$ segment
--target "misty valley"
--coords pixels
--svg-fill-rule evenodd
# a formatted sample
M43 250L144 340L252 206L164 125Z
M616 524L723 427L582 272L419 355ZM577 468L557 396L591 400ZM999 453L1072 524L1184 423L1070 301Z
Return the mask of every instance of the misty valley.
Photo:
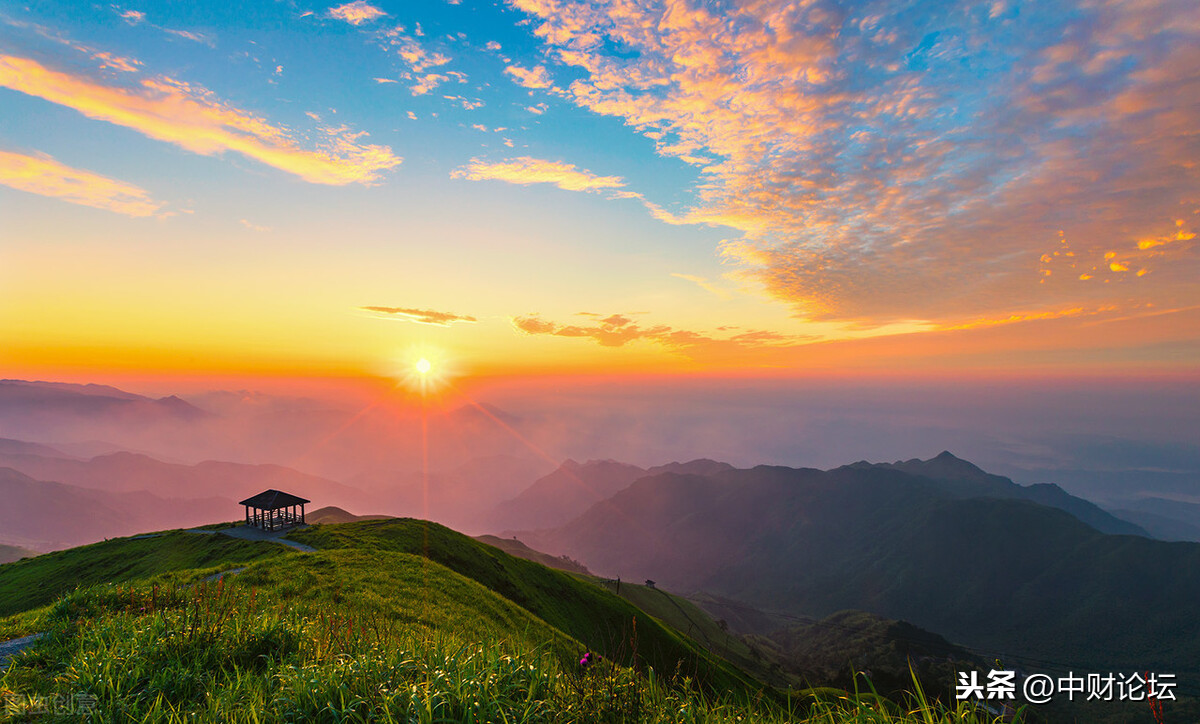
M1200 594L1200 503L1179 499L1176 480L1120 498L1102 494L1101 505L1049 481L1022 485L948 452L892 462L852 462L827 468L732 464L707 457L645 466L611 459L557 460L544 452L562 426L478 402L456 407L357 411L306 398L239 393L146 397L107 386L5 380L0 392L0 639L17 642L1 689L14 713L51 694L37 671L55 672L61 646L115 627L159 657L163 632L195 613L201 599L249 629L264 625L249 597L261 594L300 617L276 619L259 655L270 670L294 660L327 667L385 645L429 655L417 638L478 629L479 637L522 640L523 654L606 664L607 704L580 678L564 706L582 706L617 721L646 719L645 672L687 677L675 695L714 697L769 722L800 701L808 716L847 705L832 692L871 692L854 706L911 706L914 687L941 707L960 707L961 677L1013 672L1014 682L1049 673L1068 683L1076 672L1161 672L1169 722L1194 715L1200 644L1194 605ZM135 702L84 676L73 684L96 711L144 715L197 704L197 686L163 685L148 672L127 683L145 694ZM1146 700L1090 701L1081 692L1021 710L1025 721L1155 721ZM304 524L248 534L255 521L237 502L262 491L306 505ZM364 693L336 718L375 718L395 703ZM973 716L1011 718L1026 702L1016 695L975 708ZM244 656L216 621L203 656ZM263 700L241 711L273 712L270 686L238 694ZM61 618L67 610L92 622L67 633ZM355 610L341 625L329 616L341 605ZM327 611L318 628L301 612ZM742 702L765 696L771 701L762 711ZM116 646L102 635L88 646Z

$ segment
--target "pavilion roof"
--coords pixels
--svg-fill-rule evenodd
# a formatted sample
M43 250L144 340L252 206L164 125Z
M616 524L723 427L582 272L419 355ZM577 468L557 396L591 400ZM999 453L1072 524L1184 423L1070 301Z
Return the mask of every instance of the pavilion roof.
M312 501L284 492L273 489L269 489L242 501L238 504L266 510L272 510L297 505L306 504Z

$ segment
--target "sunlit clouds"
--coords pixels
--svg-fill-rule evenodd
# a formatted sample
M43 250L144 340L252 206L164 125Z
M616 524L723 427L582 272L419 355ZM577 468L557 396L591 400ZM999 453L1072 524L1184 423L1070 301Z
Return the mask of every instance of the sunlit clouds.
M1104 287L1071 285L1037 270L1043 250L1064 228L1076 244L1080 265L1114 249L1124 253L1166 235L1159 228L1196 209L1200 170L1194 121L1200 108L1200 10L1185 0L1151 3L1104 2L1080 7L923 6L920 12L899 3L846 8L829 3L764 2L715 8L680 3L665 6L620 2L572 3L555 0L512 0L535 20L535 32L558 62L585 74L566 88L574 103L596 113L619 117L655 142L659 154L702 167L694 206L650 209L663 221L727 226L744 234L726 245L724 255L750 271L774 297L793 304L804 317L881 324L911 317L947 321L993 316L995 312L1110 298ZM1197 272L1196 255L1169 246L1145 268L1173 271L1151 293L1176 297L1184 275ZM1121 260L1100 265L1111 274L1134 268Z
M752 366L763 361L762 355L753 354L765 350L784 351L812 339L801 336L791 336L764 330L748 330L716 336L707 333L675 328L663 324L643 325L630 314L601 315L582 311L579 315L587 321L575 324L562 324L547 320L536 314L516 316L512 320L513 327L527 335L546 335L589 340L603 347L620 347L637 342L648 342L698 362L724 362L735 361Z
M0 150L0 184L23 191L135 217L151 216L159 212L163 204L156 201L144 190L136 186L91 172L73 168L46 156L33 156Z
M539 89L548 88L552 86L553 82L544 66L536 66L531 69L527 69L516 65L505 68L505 72L509 75L520 85L528 88Z
M471 316L439 311L423 309L379 306L366 306L361 309L387 317L422 324L440 326L446 326L458 322L475 323L477 319Z
M48 0L7 6L0 17L0 193L5 242L0 252L0 362L288 370L345 375L412 372L426 343L434 377L450 353L462 375L837 369L914 367L1194 367L1200 339L1200 178L1200 6L1190 0L1072 0L1024 3L749 1L520 0L405 3L394 0L221 4L92 5Z
M149 137L174 144L198 154L209 155L233 151L313 183L335 185L376 183L382 172L398 165L401 161L389 147L360 142L365 133L346 130L325 133L306 144L301 144L293 133L258 116L220 101L210 90L164 76L144 78L136 85L117 85L84 76L51 69L32 59L0 55L0 85L77 110L86 117L129 127Z
M520 157L508 161L490 162L474 159L467 165L452 172L453 177L476 181L489 180L498 180L521 185L548 183L570 191L593 191L622 188L625 184L622 178L615 176L601 176L586 170L577 169L575 165L559 161L553 161L528 157Z
M371 5L364 0L355 0L355 1L331 8L328 12L329 17L345 21L355 26L375 20L386 15L383 11Z

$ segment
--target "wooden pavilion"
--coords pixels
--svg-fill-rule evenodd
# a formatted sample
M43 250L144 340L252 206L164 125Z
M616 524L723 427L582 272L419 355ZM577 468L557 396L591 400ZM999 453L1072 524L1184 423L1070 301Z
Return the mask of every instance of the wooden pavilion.
M305 524L305 505L311 501L288 493L272 489L268 489L239 503L245 507L245 525L252 525L268 531L299 524Z

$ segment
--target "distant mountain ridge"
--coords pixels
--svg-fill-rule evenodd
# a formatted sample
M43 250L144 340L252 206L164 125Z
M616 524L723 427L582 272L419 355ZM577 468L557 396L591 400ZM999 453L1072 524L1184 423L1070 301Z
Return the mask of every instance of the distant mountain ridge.
M169 499L143 491L112 493L58 482L37 480L11 468L0 468L0 539L0 543L41 550L53 550L90 543L114 536L127 535L131 532L197 525L217 520L237 518L237 509L226 499L203 496L202 490L187 498Z
M820 616L844 609L859 609L931 629L962 643L1063 661L1132 666L1169 665L1188 670L1200 657L1200 636L1189 612L1200 593L1200 544L1165 543L1140 536L1104 534L1065 511L1013 495L994 495L995 481L964 461L943 457L906 466L942 475L936 479L887 465L857 464L826 471L764 466L706 476L668 473L645 477L558 529L517 534L537 549L578 559L596 573L636 580L649 577L675 590L702 590L762 607ZM970 497L946 479L946 467L971 472L985 497Z
M194 419L208 416L209 413L173 395L157 399L131 393L106 385L14 380L0 380L0 413L11 413L17 411L42 414L64 412L88 415L116 412L135 407L152 408L182 419Z
M946 492L961 497L981 497L1018 498L1061 509L1104 533L1152 536L1140 526L1117 517L1089 501L1070 495L1056 484L1044 483L1022 486L1005 477L988 473L968 461L960 459L946 450L929 460L912 459L893 463L868 463L864 461L848 466L860 468L868 466L898 470L927 478L941 484Z
M273 488L285 490L306 498L319 494L327 499L334 498L348 504L361 503L362 492L334 481L306 474L278 465L256 465L218 461L206 461L191 465L164 462L141 453L117 452L93 457L87 460L26 455L0 455L0 466L11 467L37 479L53 481L114 493L144 490L163 497L189 497L199 493L237 500L262 489Z
M561 525L587 510L591 506L611 496L647 474L646 470L640 467L611 460L590 460L582 464L568 459L552 472L538 479L513 499L501 503L494 508L491 519L496 529L549 528Z

